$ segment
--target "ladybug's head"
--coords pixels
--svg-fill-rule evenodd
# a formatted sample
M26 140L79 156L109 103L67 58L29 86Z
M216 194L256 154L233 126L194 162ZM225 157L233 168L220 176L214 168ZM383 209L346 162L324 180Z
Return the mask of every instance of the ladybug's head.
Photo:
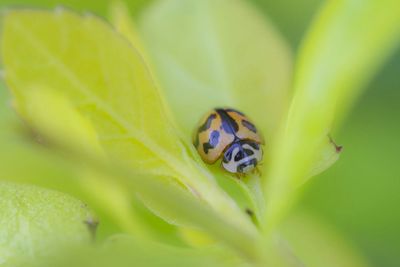
M260 145L256 142L249 140L239 140L232 143L226 150L224 154L222 162L222 166L229 172L234 173L247 173L253 170L262 159L262 149Z

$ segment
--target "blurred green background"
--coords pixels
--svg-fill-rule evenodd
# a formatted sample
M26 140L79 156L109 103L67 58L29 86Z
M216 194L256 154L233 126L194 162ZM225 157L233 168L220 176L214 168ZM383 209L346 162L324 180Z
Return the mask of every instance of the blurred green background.
M343 233L370 261L373 266L395 267L400 265L400 192L400 164L398 164L400 145L398 138L400 131L399 117L400 111L398 103L400 95L400 51L396 52L373 80L369 83L367 92L362 96L343 126L334 136L338 143L344 146L344 150L339 161L330 169L306 185L306 190L297 208L310 210ZM309 23L322 1L318 0L279 1L265 0L252 0L261 11L268 15L282 33L296 53ZM63 5L80 10L89 10L100 15L106 15L108 0L87 1L75 0L52 1L48 0L0 0L0 7L20 5L24 6L47 7ZM0 95L2 105L0 109L1 115L0 127L3 134L11 125L3 126L11 117L5 91L1 88ZM10 147L6 145L8 139L2 138L0 159L12 159L12 155L18 155L17 151L9 151ZM137 14L149 1L148 0L127 1L133 13ZM3 175L7 173L7 165L1 164ZM51 177L51 173L46 168L42 174ZM22 168L28 168L30 163L26 163Z

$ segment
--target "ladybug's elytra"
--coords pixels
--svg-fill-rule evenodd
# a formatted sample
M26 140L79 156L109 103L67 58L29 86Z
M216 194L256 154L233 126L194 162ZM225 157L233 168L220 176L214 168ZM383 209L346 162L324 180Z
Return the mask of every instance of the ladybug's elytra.
M223 154L222 165L228 172L240 174L244 174L253 170L262 159L263 153L261 147L264 143L263 139L254 125L243 113L231 108L215 108L206 114L202 120L195 134L193 143L201 157L207 163L214 164Z

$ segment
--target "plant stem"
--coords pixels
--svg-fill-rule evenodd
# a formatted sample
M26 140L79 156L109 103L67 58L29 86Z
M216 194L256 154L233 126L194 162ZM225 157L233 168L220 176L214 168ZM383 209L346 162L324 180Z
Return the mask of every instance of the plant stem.
M262 225L262 219L263 219L262 215L264 211L265 207L265 201L262 189L260 176L257 174L251 174L242 180L238 179L235 180L244 192L251 203L253 210L250 211L254 213L255 223L258 225Z

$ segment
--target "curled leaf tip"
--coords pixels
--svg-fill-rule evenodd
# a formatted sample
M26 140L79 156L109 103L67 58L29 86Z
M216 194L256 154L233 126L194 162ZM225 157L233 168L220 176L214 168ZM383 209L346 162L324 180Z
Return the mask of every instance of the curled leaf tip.
M328 135L330 143L335 147L336 154L337 152L338 154L342 152L343 148L343 146L342 145L338 145L333 139L330 135Z
M341 153L341 152L343 148L343 146L339 146L335 145L336 151L337 153Z

